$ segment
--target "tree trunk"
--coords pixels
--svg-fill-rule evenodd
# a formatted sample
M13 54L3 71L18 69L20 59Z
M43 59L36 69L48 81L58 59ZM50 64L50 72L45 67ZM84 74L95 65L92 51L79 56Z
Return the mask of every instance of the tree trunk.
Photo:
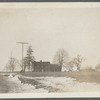
M78 64L77 69L79 72L80 70L80 66Z
M25 64L23 71L24 73L26 69L26 65Z

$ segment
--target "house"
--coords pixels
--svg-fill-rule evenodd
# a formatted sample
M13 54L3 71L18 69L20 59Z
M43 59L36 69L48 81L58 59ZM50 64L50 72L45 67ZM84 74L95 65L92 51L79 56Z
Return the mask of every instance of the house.
M38 62L34 61L33 63L32 61L33 71L36 72L60 72L61 71L61 67L59 65L55 64L50 64L50 62L41 62L43 61Z

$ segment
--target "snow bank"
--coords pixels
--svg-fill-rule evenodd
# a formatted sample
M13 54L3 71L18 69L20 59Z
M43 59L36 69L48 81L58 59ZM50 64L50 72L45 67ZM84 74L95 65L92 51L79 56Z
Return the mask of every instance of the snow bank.
M13 75L9 75L9 81L13 83L12 85L11 83L11 90L10 92L26 93L41 93L56 92L96 92L100 91L100 84L94 83L79 82L72 78L68 77L30 77L15 75L13 78ZM20 82L19 77L21 77L25 79L25 80L30 79L37 81L38 82L42 84L40 84L32 85L29 83L30 84L25 84L21 83L21 80ZM39 88L35 88L38 86L39 85ZM45 87L42 87L43 86Z
M31 79L36 80L40 83L41 83L46 86L48 91L51 92L93 92L96 91L94 92L98 91L96 92L100 91L100 84L94 83L80 82L76 81L76 79L68 77L27 77L23 76L23 78L27 78ZM50 87L52 88L47 88Z
M9 82L13 83L11 85L11 87L9 92L13 93L17 93L15 92L20 93L27 93L40 92L38 93L42 92L43 94L43 92L47 93L48 91L42 88L38 89L34 88L36 87L30 84L25 84L21 83L21 81L19 79L20 75L15 75L14 77L11 73L8 78L9 78Z
M11 74L7 77L11 78L14 77L14 74Z

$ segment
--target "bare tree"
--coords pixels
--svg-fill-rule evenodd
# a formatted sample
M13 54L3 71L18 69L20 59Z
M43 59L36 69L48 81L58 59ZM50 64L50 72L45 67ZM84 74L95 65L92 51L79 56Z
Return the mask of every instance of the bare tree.
M17 64L17 59L16 59L13 57L12 56L9 60L8 65L7 63L6 68L7 72L9 69L10 72L14 72L14 70Z
M71 61L70 61L67 63L69 71L73 71L74 65L74 63L72 59Z
M76 66L78 71L79 69L80 71L81 66L83 61L85 61L85 59L79 55L78 54L76 58L73 58L73 62Z
M68 58L68 54L66 50L62 49L58 49L58 50L55 55L53 61L54 64L58 64L61 68L62 71L62 67L66 67Z

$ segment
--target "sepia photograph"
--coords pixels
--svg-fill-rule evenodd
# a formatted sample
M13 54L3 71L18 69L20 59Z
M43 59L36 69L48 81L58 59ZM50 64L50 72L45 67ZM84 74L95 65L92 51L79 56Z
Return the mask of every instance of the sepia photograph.
M14 95L13 97L18 97L19 94L23 97L27 97L27 95L31 95L28 97L51 97L67 97L70 93L71 97L74 96L78 96L87 96L88 93L92 93L91 97L96 95L97 93L100 98L100 3L97 4L93 3L84 4L86 3L19 3L21 4L15 3L4 3L6 4L1 3L0 6L0 97L10 97Z

